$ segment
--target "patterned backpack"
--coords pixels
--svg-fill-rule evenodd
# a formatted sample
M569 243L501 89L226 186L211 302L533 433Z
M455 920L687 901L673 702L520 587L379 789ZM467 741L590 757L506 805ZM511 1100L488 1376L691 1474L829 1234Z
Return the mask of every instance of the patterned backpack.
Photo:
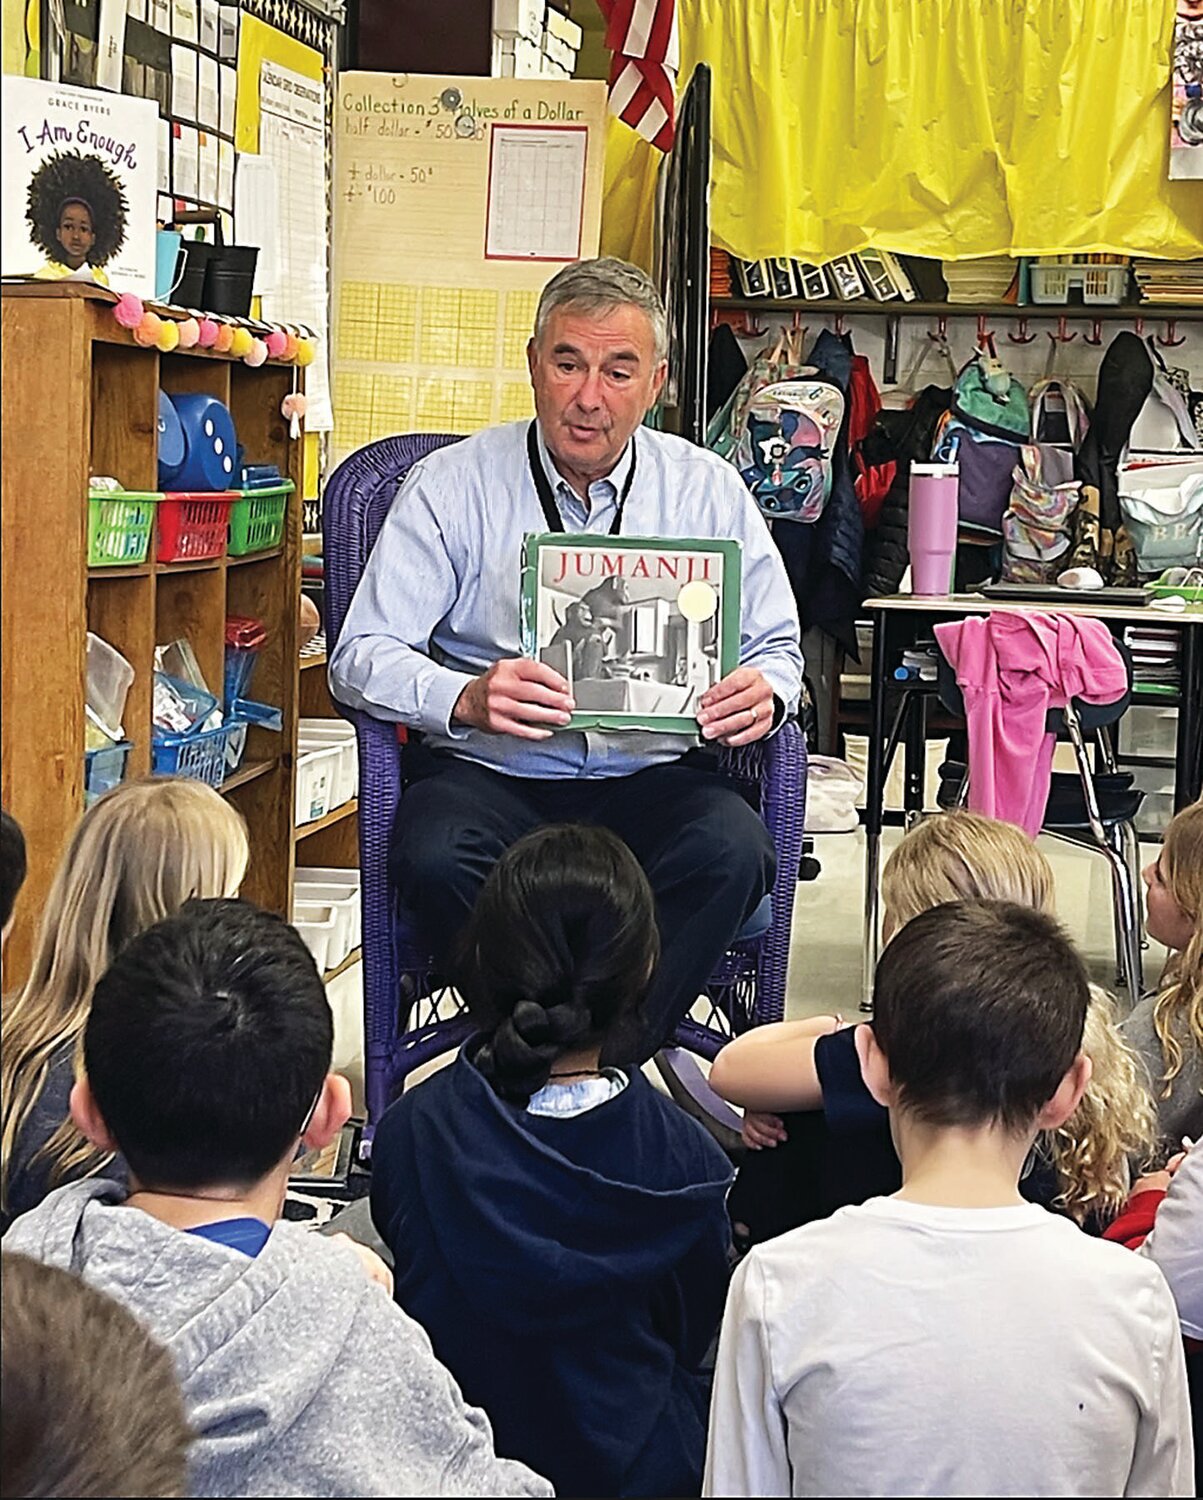
M734 464L766 519L809 523L819 520L832 489L832 452L844 418L844 393L814 370L801 364L799 351L784 332L772 351L761 351L729 401L714 417L707 432L707 445Z

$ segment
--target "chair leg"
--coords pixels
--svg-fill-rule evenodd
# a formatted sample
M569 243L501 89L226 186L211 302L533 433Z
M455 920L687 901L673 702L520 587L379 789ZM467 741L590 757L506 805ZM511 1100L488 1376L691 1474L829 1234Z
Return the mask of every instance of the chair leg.
M1133 886L1136 896L1137 935L1140 949L1145 950L1148 945L1143 922L1143 903L1140 895L1142 882L1139 838L1134 822L1128 818L1118 825L1121 832L1124 852L1132 878Z
M1122 978L1128 990L1131 1004L1135 1004L1140 996L1142 985L1142 967L1139 934L1139 904L1130 868L1123 846L1123 834L1117 826L1112 829L1113 840L1103 848L1111 866L1114 901L1114 917Z

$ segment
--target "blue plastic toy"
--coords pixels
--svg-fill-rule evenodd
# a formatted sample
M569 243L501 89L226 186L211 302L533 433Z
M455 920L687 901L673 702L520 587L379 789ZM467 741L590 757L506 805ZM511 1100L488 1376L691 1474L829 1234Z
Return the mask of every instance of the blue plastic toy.
M181 492L225 491L234 483L237 465L237 441L233 419L227 407L215 398L199 393L170 393L170 400L180 420L186 454L171 482L171 490Z

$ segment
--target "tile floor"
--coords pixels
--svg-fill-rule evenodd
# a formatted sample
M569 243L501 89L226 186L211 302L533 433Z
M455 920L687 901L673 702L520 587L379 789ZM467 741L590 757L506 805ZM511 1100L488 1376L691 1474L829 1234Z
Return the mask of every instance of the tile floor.
M860 830L852 833L821 835L814 840L822 871L815 881L797 885L787 1009L791 1018L838 1011L851 1018L857 1014L861 996L861 954L864 836ZM1115 989L1115 964L1112 934L1112 910L1108 867L1101 857L1044 837L1040 842L1056 873L1059 913L1086 956L1096 980L1108 989ZM363 1042L361 968L357 965L337 977L328 988L335 1017L335 1067L351 1080L358 1108L362 1108ZM1166 954L1160 946L1151 942L1144 956L1146 985L1155 984ZM898 829L885 832L883 860L902 834ZM1144 861L1155 857L1156 846L1141 846Z

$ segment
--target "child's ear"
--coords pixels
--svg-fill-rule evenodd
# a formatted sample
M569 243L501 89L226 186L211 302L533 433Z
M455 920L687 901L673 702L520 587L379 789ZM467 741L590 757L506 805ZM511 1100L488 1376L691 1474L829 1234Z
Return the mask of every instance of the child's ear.
M351 1089L347 1080L340 1075L332 1073L326 1076L308 1126L302 1138L303 1145L312 1150L321 1150L330 1145L350 1117L352 1109Z
M70 1095L69 1110L72 1121L83 1136L97 1149L106 1153L117 1152L119 1148L100 1112L87 1079L83 1078L75 1083Z
M1037 1123L1040 1130L1055 1130L1065 1123L1075 1112L1091 1079L1093 1066L1090 1058L1084 1052L1079 1052L1063 1077L1056 1091L1040 1112Z
M869 1024L863 1022L855 1028L854 1040L864 1083L874 1100L883 1107L892 1107L895 1101L895 1092L891 1081L887 1059L881 1049Z

